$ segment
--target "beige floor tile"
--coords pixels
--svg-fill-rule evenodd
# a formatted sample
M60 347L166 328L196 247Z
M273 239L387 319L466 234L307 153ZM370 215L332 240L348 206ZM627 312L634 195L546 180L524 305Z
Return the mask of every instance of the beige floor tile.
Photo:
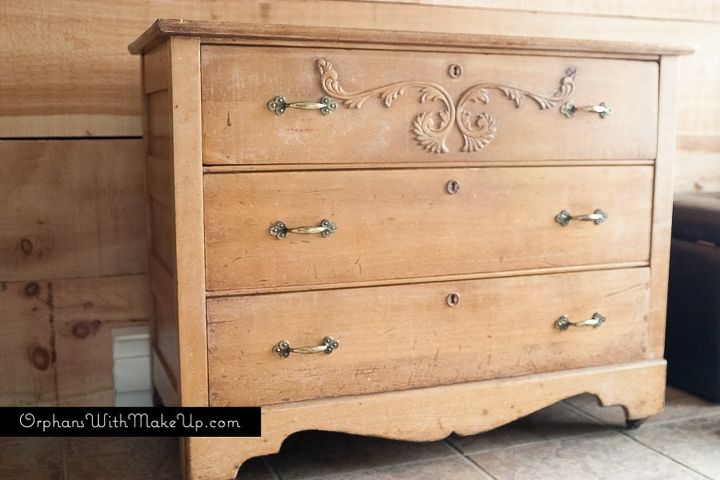
M641 445L625 435L615 432L607 432L596 435L562 439L543 443L471 455L474 460L498 480L536 480L541 479L564 480L699 480L703 477L667 458Z
M67 480L173 480L178 480L180 476L179 447L177 438L82 438L69 440L66 457Z
M62 439L58 438L0 438L0 479L62 480L64 476L62 453Z
M668 387L666 395L665 411L661 414L649 418L645 425L665 423L720 414L720 405L713 404L680 390ZM625 415L623 409L619 406L600 407L594 395L584 394L565 400L570 404L593 416L606 425L620 427L625 425Z
M383 468L352 472L335 476L325 477L325 480L335 479L350 480L488 480L492 478L458 455L458 456L435 461L397 465Z
M562 403L558 403L512 423L484 433L465 437L454 435L448 440L464 453L475 453L521 445L534 443L577 435L596 433L606 431L607 427L600 424L591 418Z
M720 479L720 416L716 416L684 421L650 426L629 433L635 438L642 443L713 479Z
M405 442L327 432L308 431L295 434L288 438L282 448L280 454L269 457L272 464L284 480L292 480L333 474L337 475L356 470L367 470L402 463L456 456L456 452L444 442Z

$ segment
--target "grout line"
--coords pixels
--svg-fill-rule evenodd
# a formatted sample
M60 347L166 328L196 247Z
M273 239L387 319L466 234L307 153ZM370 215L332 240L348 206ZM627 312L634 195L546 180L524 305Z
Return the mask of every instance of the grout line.
M396 462L365 467L360 466L343 473L351 473L366 472L381 471L398 466L409 466L422 464L452 458L457 454L454 448L450 447L447 455L434 456L428 457L420 457L406 461ZM336 478L337 473L326 473L318 475L309 475L300 479L301 480L328 480L331 478ZM434 443L431 441L427 442L419 442L420 444L425 443ZM401 440L396 440L399 442L404 442Z
M676 423L694 420L697 420L719 416L720 416L720 411L715 413L705 414L700 414L686 417L682 417L673 419L671 418L664 420L660 420L644 425L645 428L658 426L669 425Z
M640 441L640 440L632 436L625 431L620 431L621 434L635 442L642 447L655 453L669 460L694 473L695 473L708 480L714 480L713 478L708 476L701 472L694 469L680 461L671 456L667 455L653 447Z
M490 477L491 479L498 480L497 478L484 468L476 461L472 458L467 455L459 448L446 439L445 441L455 452L459 456L467 463L476 469L480 471Z

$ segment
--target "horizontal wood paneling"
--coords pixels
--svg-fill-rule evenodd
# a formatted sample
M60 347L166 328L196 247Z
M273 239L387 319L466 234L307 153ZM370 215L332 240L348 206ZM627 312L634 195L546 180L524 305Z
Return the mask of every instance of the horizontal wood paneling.
M553 1L543 0L373 0L377 2L452 6L470 8L498 9L531 12L549 12L571 14L618 17L650 18L676 20L683 19L707 22L712 21L720 21L720 4L714 0L673 0L669 1L647 0L593 0L571 1L557 0Z
M0 406L17 405L53 405L57 402L56 379L56 364L54 350L54 330L52 304L53 300L52 285L46 281L33 281L31 282L8 282L0 283L0 303L2 310L0 317L0 391Z
M15 405L112 405L114 399L113 374L112 329L127 326L145 325L149 317L149 297L146 274L129 276L0 283L0 303L3 307L0 348L0 406Z
M124 327L146 325L150 312L150 305L147 274L127 276L61 280L53 282L53 309L55 324L59 405L112 405L114 400L112 330Z
M140 273L146 270L144 178L145 173L141 140L94 140L90 141L0 141L0 200L3 206L0 234L0 281L8 281L105 276Z
M698 46L698 55L682 60L681 77L681 133L698 123L708 128L720 129L720 115L710 107L701 105L701 98L720 98L720 57L714 53L720 36L720 24L684 20L672 21L612 16L575 15L553 12L459 8L451 6L405 5L396 3L338 2L323 0L261 2L256 0L205 2L177 1L170 4L153 0L127 0L109 3L77 0L65 0L48 5L40 0L9 5L5 12L9 24L24 27L8 29L3 40L6 47L0 59L6 67L0 74L0 81L9 87L0 92L0 136L57 136L141 135L138 60L127 55L126 46L157 17L205 19L267 23L315 25L499 34L689 43ZM28 131L12 119L38 118ZM74 55L77 42L83 42L83 55ZM580 2L569 2L579 14L584 8ZM44 30L41 38L34 33L41 24ZM550 2L559 11L559 2ZM48 78L52 79L52 88L48 88ZM686 6L692 2L676 2Z

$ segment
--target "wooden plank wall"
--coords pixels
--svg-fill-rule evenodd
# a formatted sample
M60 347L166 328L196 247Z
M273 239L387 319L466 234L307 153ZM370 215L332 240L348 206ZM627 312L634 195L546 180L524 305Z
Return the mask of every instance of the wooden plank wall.
M112 398L111 327L143 323L149 316L145 235L145 172L142 135L139 59L128 54L125 47L157 17L373 28L648 41L691 44L697 47L696 56L680 59L677 191L720 190L720 2L709 0L403 0L386 1L276 0L165 1L161 0L30 0L6 3L0 11L0 148L0 305L3 311L0 346L0 404L108 404Z

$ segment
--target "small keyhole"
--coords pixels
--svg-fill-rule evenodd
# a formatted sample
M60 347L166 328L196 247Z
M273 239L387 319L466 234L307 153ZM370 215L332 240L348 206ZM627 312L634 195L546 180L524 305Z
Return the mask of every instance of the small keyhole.
M448 69L448 73L451 78L458 78L462 75L463 71L462 67L460 65L456 64L451 64Z
M460 298L458 294L456 293L450 293L447 297L446 302L447 300L447 304L451 307L454 307L459 304Z
M459 192L460 188L460 183L455 180L451 180L447 182L446 187L446 191L450 194L455 194Z

